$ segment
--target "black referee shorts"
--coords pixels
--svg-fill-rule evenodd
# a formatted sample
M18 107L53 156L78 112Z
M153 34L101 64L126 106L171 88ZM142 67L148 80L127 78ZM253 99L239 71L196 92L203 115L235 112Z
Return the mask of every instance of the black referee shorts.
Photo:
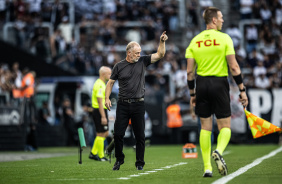
M101 116L99 110L99 109L94 108L93 112L92 113L93 120L95 125L96 131L98 133L103 133L107 131L108 131L108 114L107 109L104 109L106 115L107 121L107 125L102 125L101 120Z
M215 114L216 118L219 119L226 118L230 116L231 116L230 100L230 96L229 91L230 90L229 85L227 78L228 77L216 77L210 76L206 77L198 76L196 80L196 106L195 111L198 116L203 118L207 118L211 116L213 114Z

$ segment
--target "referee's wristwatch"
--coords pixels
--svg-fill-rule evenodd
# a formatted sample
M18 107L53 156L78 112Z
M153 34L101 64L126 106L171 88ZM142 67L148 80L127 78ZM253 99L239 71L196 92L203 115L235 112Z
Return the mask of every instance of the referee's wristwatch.
M239 91L242 92L246 92L246 88L244 86L243 89L240 89L239 87Z

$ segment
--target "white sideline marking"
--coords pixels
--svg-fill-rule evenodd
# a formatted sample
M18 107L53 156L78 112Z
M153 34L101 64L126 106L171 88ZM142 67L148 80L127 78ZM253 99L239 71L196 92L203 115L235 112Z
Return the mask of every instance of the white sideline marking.
M131 178L122 177L120 178L117 179L127 180Z
M57 179L55 180L64 181L87 181L90 180L88 181L103 180L115 180L115 178L86 178L88 179L80 178L66 178L64 179ZM48 180L50 180L49 178Z
M141 175L137 175L133 174L135 175L130 175L130 177L137 177Z
M130 175L126 177L116 178L122 180L127 180L132 178L133 177L138 177L142 175L146 175L157 172L157 171L161 171L162 170L167 169L178 166L183 165L188 163L185 162L180 162L180 163L168 166L162 167L162 169L155 169L151 171L146 171L142 173L131 175Z
M66 181L85 181L90 180L90 181L94 180L92 181L99 180L117 180L115 179L123 180L128 180L134 177L138 177L143 175L147 175L152 173L156 173L155 172L167 169L178 166L187 164L187 162L180 162L180 163L168 166L162 167L164 169L155 169L151 171L147 171L137 174L130 175L126 177L114 178L71 178L57 179L55 180Z
M259 158L252 162L252 163L245 166L239 169L233 173L224 177L213 182L212 184L224 184L236 177L242 174L250 169L255 166L259 164L264 160L274 156L278 153L282 151L282 147L281 147L277 149L269 153L269 154Z

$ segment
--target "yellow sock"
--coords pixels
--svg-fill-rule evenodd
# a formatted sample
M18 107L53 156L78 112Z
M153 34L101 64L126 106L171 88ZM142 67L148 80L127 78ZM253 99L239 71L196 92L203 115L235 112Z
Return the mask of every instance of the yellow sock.
M98 154L99 158L103 158L104 156L104 144L105 138L103 137L99 137L99 141L98 146L99 144L98 149Z
M99 139L98 141L99 137L98 139L99 136L96 136L95 140L93 144L93 146L91 151L93 155L96 155L98 152L98 145Z
M212 171L211 160L211 131L209 131L201 129L200 136L200 145L202 153L202 156L204 164L204 171L208 170Z
M217 142L217 146L216 148L218 152L222 155L223 152L227 146L230 140L231 136L231 129L229 128L222 128L220 131L220 132L218 136Z

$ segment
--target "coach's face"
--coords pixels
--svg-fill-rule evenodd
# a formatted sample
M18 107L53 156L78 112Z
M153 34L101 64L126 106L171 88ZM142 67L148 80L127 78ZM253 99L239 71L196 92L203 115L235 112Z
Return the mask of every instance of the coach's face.
M140 45L135 45L132 49L129 54L130 54L130 58L131 62L137 62L138 61L140 57L141 49Z
M215 20L218 20L216 22L217 30L221 31L220 30L222 29L223 21L224 23L222 12L220 11L217 12L217 17L219 17Z

